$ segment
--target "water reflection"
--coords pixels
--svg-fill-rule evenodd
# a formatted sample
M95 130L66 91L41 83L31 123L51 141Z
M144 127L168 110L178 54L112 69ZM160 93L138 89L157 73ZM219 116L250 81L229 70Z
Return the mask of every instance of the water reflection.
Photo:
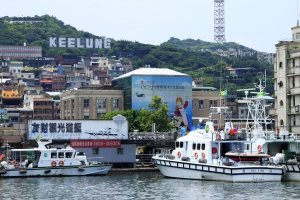
M242 183L232 183L208 181L204 181L166 178L158 173L146 173L144 174L119 174L102 176L88 177L64 177L26 178L0 179L0 187L1 199L92 199L181 199L271 199L300 199L300 193L297 189L300 183L296 182Z

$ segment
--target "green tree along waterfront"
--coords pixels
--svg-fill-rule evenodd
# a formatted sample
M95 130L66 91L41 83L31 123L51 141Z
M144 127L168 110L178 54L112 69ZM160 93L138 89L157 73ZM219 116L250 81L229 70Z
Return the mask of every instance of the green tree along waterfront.
M155 123L156 127L156 131L161 132L166 132L171 130L174 126L174 125L171 121L168 115L169 108L168 107L162 100L163 99L159 96L156 95L152 97L152 102L149 103L149 110L145 109L135 110L137 109L132 109L120 111L114 111L110 113L104 115L100 118L98 119L105 120L110 120L115 116L119 114L125 116L128 121L129 127L129 131L132 132L135 130L138 130L142 132L151 132L152 130L152 124Z

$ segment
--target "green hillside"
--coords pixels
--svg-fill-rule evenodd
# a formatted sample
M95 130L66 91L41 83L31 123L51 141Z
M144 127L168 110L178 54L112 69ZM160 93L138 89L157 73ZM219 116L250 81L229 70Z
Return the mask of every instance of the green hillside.
M202 51L209 50L214 51L218 49L226 50L230 48L236 49L237 50L239 49L244 51L248 51L255 52L255 50L233 42L227 42L223 44L218 43L210 42L203 41L198 39L199 40L189 39L182 40L172 37L168 40L168 41L161 44L162 45L169 45L169 44L173 45L178 48L191 51Z
M195 78L203 79L204 85L219 88L221 70L222 68L222 81L226 75L225 67L229 65L234 68L245 68L249 67L257 69L261 71L267 70L268 84L268 92L273 94L273 82L271 79L273 76L273 67L267 64L258 62L255 55L253 56L238 58L224 58L206 51L191 51L191 49L198 50L201 48L208 49L227 48L242 47L246 50L249 49L235 43L227 43L224 45L206 42L199 40L190 40L181 41L173 37L167 42L159 46L144 44L137 42L121 40L120 41L112 40L110 49L90 49L68 48L49 48L49 37L102 38L91 33L76 29L70 25L67 25L63 22L52 16L46 15L41 16L34 16L31 18L39 18L41 22L31 23L9 23L10 17L4 17L0 18L0 45L23 45L24 41L28 45L37 45L43 47L43 57L54 57L58 55L72 55L85 56L96 55L105 56L110 59L121 58L132 61L134 69L148 65L159 68L167 68L188 74ZM246 74L243 78L228 81L228 85L229 93L235 93L235 90L244 87L253 87L253 82L257 82L257 79L250 74ZM183 47L178 46L179 44Z

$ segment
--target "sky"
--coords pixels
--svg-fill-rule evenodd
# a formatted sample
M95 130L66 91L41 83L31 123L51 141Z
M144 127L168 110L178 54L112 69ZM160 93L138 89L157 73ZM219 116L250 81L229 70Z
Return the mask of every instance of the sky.
M0 0L0 6L1 8L0 17L6 16L13 17L32 16L37 15L39 16L47 14L56 18L74 27L78 30L86 31L98 36L103 36L117 40L137 41L146 44L159 45L172 37L180 39L198 39L210 42L214 42L214 0L107 0L42 0L29 0L25 1L21 0ZM292 39L291 27L296 26L300 11L298 0L225 0L225 34L226 42L235 42L258 51L272 53L276 52L275 44L280 40L288 39Z

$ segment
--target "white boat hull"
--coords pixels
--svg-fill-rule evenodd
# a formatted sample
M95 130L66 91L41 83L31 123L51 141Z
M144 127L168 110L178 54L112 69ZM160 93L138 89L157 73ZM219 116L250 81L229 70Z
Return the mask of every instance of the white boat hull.
M56 167L40 168L36 168L8 169L4 169L0 170L1 177L39 177L44 176L42 177L55 176L77 176L98 175L105 175L110 170L112 166L110 165L101 165L97 166L81 166L79 169L79 166L69 167Z
M292 165L293 164L287 164L282 166L284 166L284 168L285 172L282 177L282 181L300 181L300 165L296 164Z
M227 181L230 182L258 182L281 181L283 173L283 168L274 166L228 166L214 165L198 163L170 160L162 158L153 158L154 162L164 176L175 178L193 179L202 180Z

